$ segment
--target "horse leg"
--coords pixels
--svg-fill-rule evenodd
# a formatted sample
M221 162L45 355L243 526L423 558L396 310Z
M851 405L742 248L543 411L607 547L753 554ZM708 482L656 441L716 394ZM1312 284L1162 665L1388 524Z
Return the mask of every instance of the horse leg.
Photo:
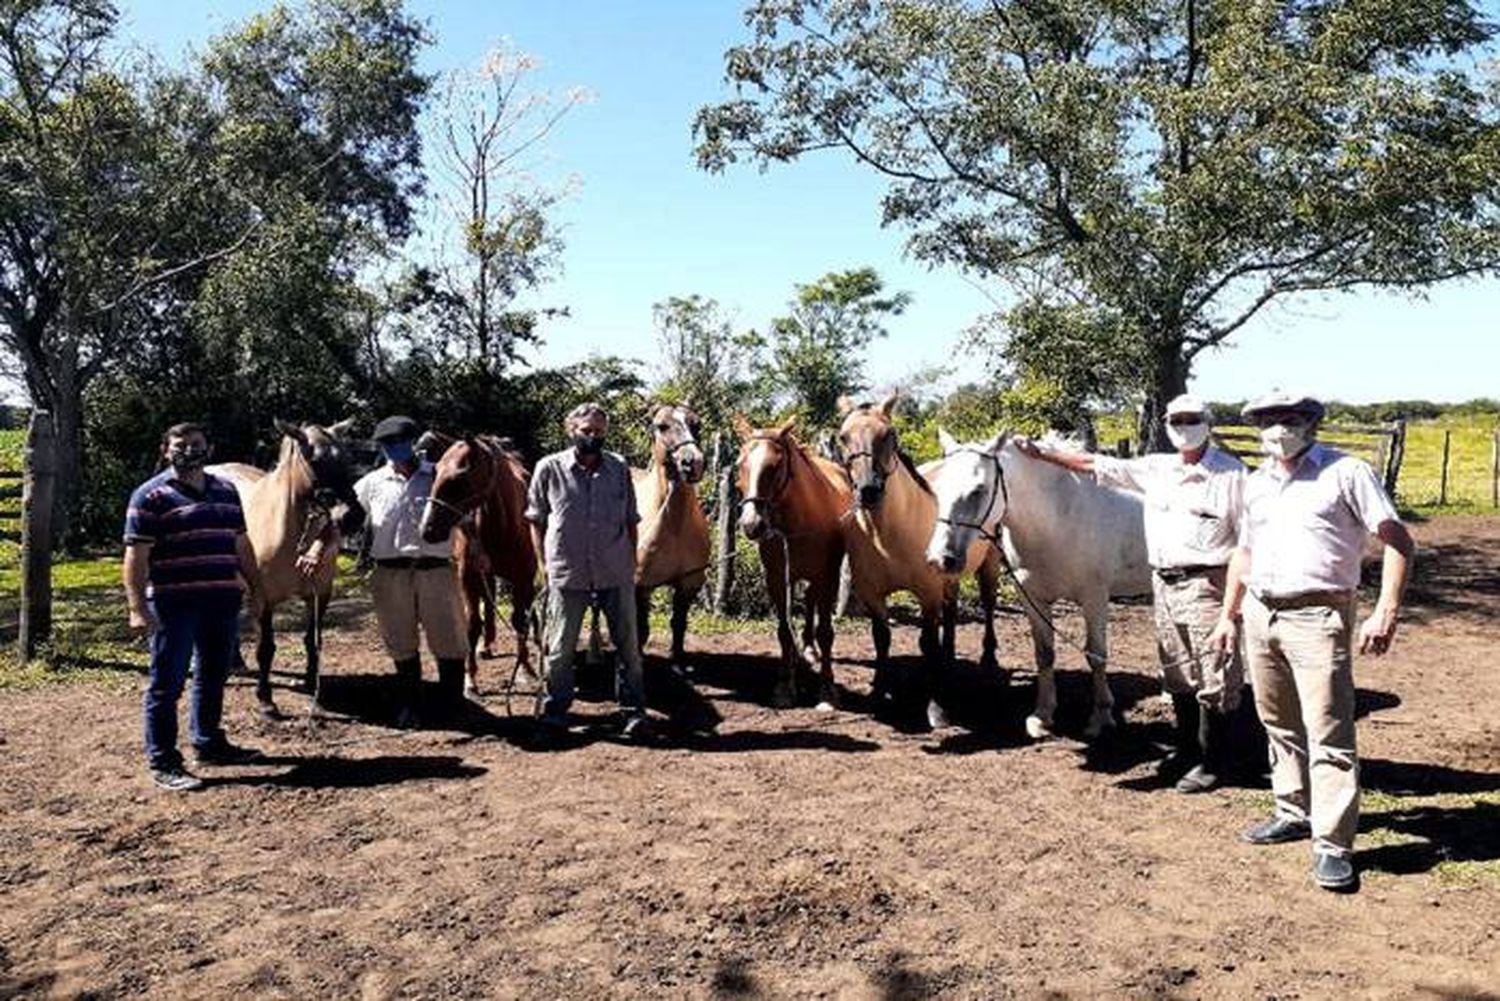
M807 597L809 608L817 610L816 637L818 660L820 667L820 709L832 710L838 706L838 696L831 665L834 630L832 621L836 596L836 590L827 583L818 588L810 588Z
M1054 671L1055 659L1055 645L1050 616L1052 607L1048 604L1044 607L1046 617L1028 606L1027 612L1032 637L1037 672L1035 712L1026 719L1027 734L1033 739L1040 740L1053 736L1053 723L1056 706L1056 695Z
M273 700L270 681L270 671L275 653L275 644L271 609L267 607L261 611L259 619L259 630L256 649L257 669L257 698L260 716L265 719L279 719L283 717Z
M516 650L516 671L518 680L524 676L528 682L535 680L535 674L531 662L529 636L530 616L534 595L523 594L521 588L512 588L512 607L510 622L515 634Z
M481 633L492 632L493 604L471 584L463 588L464 595L467 646L466 644L464 696L476 696L480 694L477 679L478 658L476 652ZM492 642L492 635L486 638Z
M867 604L871 625L871 637L875 652L874 676L872 682L872 696L878 703L893 701L895 693L891 675L890 659L891 631L886 612L884 600Z
M931 729L940 729L949 726L947 714L940 702L940 695L947 677L947 660L952 621L949 603L945 600L935 612L924 609L920 638L920 646L924 661L924 672L927 690L927 719Z
M650 632L650 606L653 589L638 586L635 590L636 596L636 611L637 639L643 656Z
M323 618L326 612L330 595L315 595L305 601L308 614L304 635L304 648L306 656L306 666L304 682L307 691L312 700L311 710L316 711L321 708L317 701L320 670L320 654Z
M487 587L481 602L483 610L483 636L484 640L483 655L488 659L496 657L495 644L497 636L497 582L493 574L487 574L485 582Z
M777 623L777 635L781 654L777 680L772 695L772 705L776 708L789 708L797 703L797 672L799 657L790 623L791 611L785 586L786 563L780 546L761 545L761 553L767 591Z
M690 609L698 589L685 587L681 581L673 590L671 625L671 665L681 673L686 673L685 656L685 640Z
M981 658L979 664L982 671L991 672L998 672L998 644L994 624L994 616L996 605L998 582L998 573L993 560L989 560L981 566L978 577L981 606L984 623L984 632Z
M1115 724L1113 708L1114 702L1106 673L1107 651L1107 604L1103 602L1091 603L1083 609L1086 623L1086 656L1090 666L1093 686L1093 709L1085 731L1085 737L1090 740L1096 739Z
M594 606L590 611L590 635L589 642L585 657L585 663L591 666L599 664L602 659L602 640L600 632L600 611Z

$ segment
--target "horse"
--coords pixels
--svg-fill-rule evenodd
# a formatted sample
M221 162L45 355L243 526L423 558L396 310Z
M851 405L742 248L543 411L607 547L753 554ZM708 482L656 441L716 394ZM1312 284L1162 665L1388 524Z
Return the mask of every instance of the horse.
M1106 677L1108 604L1111 597L1137 596L1151 592L1141 501L1134 495L1098 485L1091 479L1021 455L1003 432L982 443L960 444L944 431L939 435L951 473L938 488L939 515L926 552L932 567L948 570L977 542L998 541L1020 587L1031 632L1038 675L1035 709L1025 723L1032 740L1051 736L1057 699L1054 679L1055 639L1051 610L1055 601L1065 597L1080 605L1086 624L1086 656L1092 671L1094 707L1084 734L1092 740L1114 724L1113 699Z
M274 423L282 438L278 461L270 472L241 463L215 464L206 470L231 481L237 489L244 511L248 538L255 557L259 577L250 595L250 611L258 625L256 694L261 715L269 720L281 717L272 697L269 675L275 652L273 612L286 599L301 596L309 611L304 640L307 662L304 681L316 711L320 665L321 625L330 600L341 536L359 530L366 514L354 495L349 431L353 421L344 421L325 428L312 424L297 426L278 420ZM308 573L299 564L310 554L317 561Z
M928 724L936 729L947 725L947 715L936 696L954 660L957 575L932 566L927 559L927 548L937 516L937 500L927 476L943 477L941 465L933 464L925 475L901 449L890 413L897 397L893 395L881 403L856 405L841 400L842 423L838 437L854 489L854 509L842 525L849 556L853 591L869 615L876 658L874 690L877 698L889 697L889 653L891 634L885 603L891 593L904 589L917 597L921 610L920 650L928 668ZM977 538L955 570L976 572L987 611L992 609L998 578L998 558ZM992 629L987 629L985 658L993 665L995 644Z
M784 708L796 703L799 664L820 665L820 708L832 708L837 698L832 671L833 617L845 547L841 521L851 504L851 484L841 465L814 454L796 439L793 421L773 428L756 429L742 416L736 415L734 425L741 442L737 468L738 491L742 499L739 526L746 538L758 544L768 594L776 615L782 665L773 694L773 705ZM791 587L798 581L807 582L801 653L797 648L790 622Z
M537 593L537 557L524 516L530 474L518 455L502 440L487 435L454 440L441 453L419 529L425 542L439 542L464 523L454 547L467 607L469 629L465 689L470 696L478 694L476 646L487 621L494 621L494 576L502 577L510 584L512 603L510 622L516 637L517 673L533 676L528 631L531 610Z
M635 585L639 644L644 650L649 634L650 595L657 586L670 585L673 589L671 625L671 662L674 667L682 667L688 612L703 584L710 561L710 530L696 487L706 469L705 457L696 440L700 421L690 408L663 404L651 415L652 459L648 469L632 469L633 488L641 520L638 533Z

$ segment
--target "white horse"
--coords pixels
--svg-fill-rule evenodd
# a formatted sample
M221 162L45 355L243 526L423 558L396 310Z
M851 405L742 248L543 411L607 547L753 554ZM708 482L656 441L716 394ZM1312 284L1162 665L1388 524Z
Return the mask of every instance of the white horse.
M1051 736L1056 703L1053 603L1064 597L1080 605L1086 624L1086 655L1092 670L1094 707L1084 734L1091 740L1114 724L1113 699L1106 677L1108 605L1110 598L1150 594L1150 579L1140 499L1019 453L1004 431L985 442L962 444L940 429L946 474L934 484L938 500L938 519L926 553L932 566L945 570L957 567L977 537L1000 538L1006 560L1015 572L1032 633L1038 676L1035 710L1027 719L1027 732L1034 740Z

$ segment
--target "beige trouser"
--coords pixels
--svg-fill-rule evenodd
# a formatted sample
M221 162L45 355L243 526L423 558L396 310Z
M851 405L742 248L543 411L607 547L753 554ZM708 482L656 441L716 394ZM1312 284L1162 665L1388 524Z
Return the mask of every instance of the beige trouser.
M1243 663L1238 645L1229 655L1210 653L1207 641L1221 613L1226 570L1222 568L1213 572L1191 576L1172 584L1153 573L1153 612L1164 687L1173 694L1194 694L1204 708L1223 713L1230 713L1239 705L1243 676Z
M1247 594L1243 609L1245 645L1257 710L1268 734L1272 787L1278 815L1311 823L1314 850L1341 856L1351 855L1358 824L1359 802L1358 768L1355 739L1355 687L1352 675L1351 641L1353 617L1353 592L1331 592L1304 607L1270 609L1252 594Z
M465 658L467 651L467 628L455 569L451 564L427 569L375 567L371 584L374 606L383 641L390 657L397 662L419 656L419 626L426 637L429 650L436 659Z

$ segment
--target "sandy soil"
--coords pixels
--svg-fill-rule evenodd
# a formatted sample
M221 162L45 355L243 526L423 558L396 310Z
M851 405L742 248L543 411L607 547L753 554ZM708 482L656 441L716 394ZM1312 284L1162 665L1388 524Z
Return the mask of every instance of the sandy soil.
M1388 658L1358 662L1367 809L1361 845L1362 893L1332 896L1311 884L1306 844L1252 849L1234 835L1266 812L1269 795L1248 786L1190 798L1160 788L1153 769L1169 730L1152 671L1146 608L1122 608L1111 631L1123 728L1092 750L1078 740L1088 707L1081 654L1063 652L1058 740L1033 746L1023 738L1033 679L1021 617L1001 617L1003 679L966 674L959 693L961 726L939 734L912 733L866 714L869 644L860 632L838 636L843 710L769 710L774 638L764 633L693 638L695 688L672 684L659 661L650 664L659 735L648 747L610 739L603 678L595 675L579 739L564 748L543 748L497 696L461 730L393 731L385 699L390 683L364 604L348 598L335 609L325 701L348 718L259 723L244 678L230 692L230 735L274 755L266 766L216 770L203 793L171 796L149 787L140 756L137 677L123 688L81 684L1 696L0 996L359 997L1299 998L1496 997L1500 991L1500 690L1492 656L1500 607L1500 519L1451 519L1417 526L1423 552L1405 629ZM895 650L915 670L916 637L898 628ZM301 652L290 635L282 641L287 685ZM978 627L964 627L960 655L977 657ZM484 664L489 682L510 671L504 657ZM300 714L306 698L284 689L280 703Z

